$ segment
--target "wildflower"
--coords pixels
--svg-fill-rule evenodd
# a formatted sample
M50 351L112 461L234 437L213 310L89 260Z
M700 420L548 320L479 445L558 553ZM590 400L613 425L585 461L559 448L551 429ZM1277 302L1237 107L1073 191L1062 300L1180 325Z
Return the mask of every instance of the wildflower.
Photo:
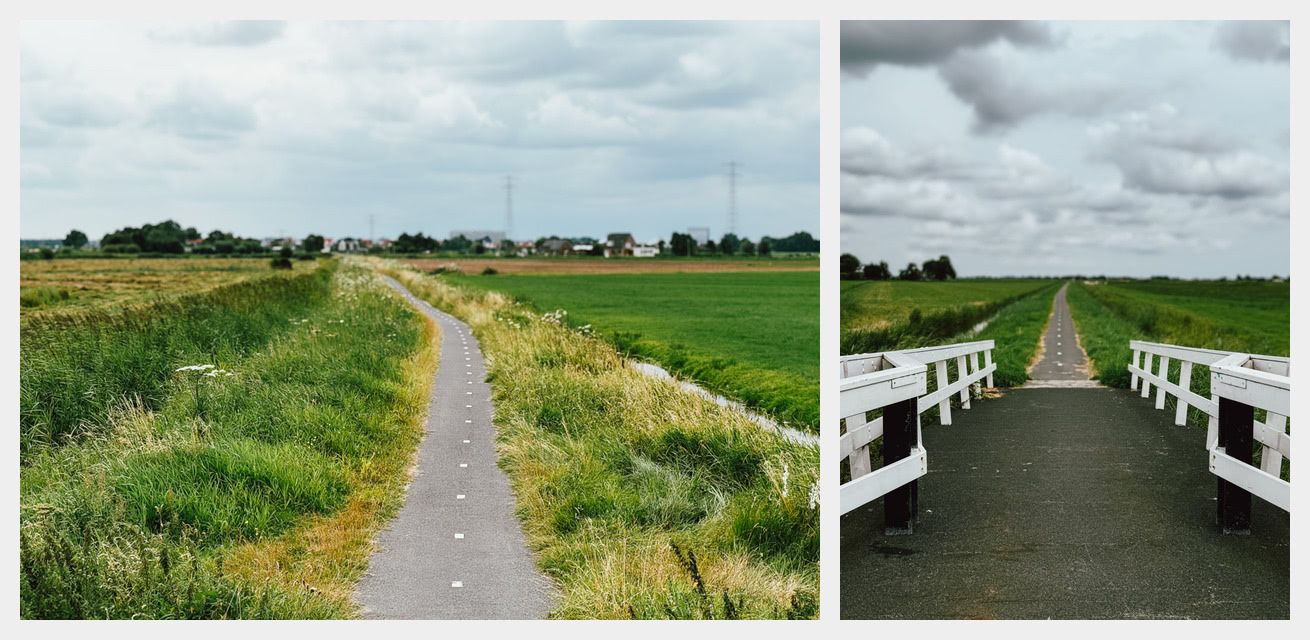
M782 497L785 498L788 496L788 487L789 471L788 467L785 463L784 466L782 476Z
M810 487L809 496L809 508L814 509L819 503L819 486L817 481Z
M215 365L209 364L199 364L195 365L191 365L180 367L175 370L176 372L191 371L204 371L215 368Z

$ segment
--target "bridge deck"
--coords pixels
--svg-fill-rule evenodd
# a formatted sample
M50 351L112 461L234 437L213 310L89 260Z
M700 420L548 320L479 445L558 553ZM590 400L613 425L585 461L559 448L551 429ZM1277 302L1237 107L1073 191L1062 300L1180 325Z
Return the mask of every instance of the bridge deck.
M1202 431L1172 425L1172 413L1154 410L1152 402L1122 389L1010 389L1002 399L975 401L973 409L956 413L954 426L925 426L923 433L929 457L929 474L920 480L920 514L912 536L884 536L881 499L845 516L841 525L841 616L847 618L1282 618L1289 616L1289 514L1253 498L1251 536L1224 536L1215 523L1216 478L1208 472Z

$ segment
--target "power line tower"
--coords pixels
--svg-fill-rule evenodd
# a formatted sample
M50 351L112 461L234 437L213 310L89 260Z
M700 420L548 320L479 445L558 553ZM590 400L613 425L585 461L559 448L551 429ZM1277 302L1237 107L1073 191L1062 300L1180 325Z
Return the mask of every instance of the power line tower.
M507 175L505 179L505 189L506 199L505 204L506 210L505 217L505 229L506 239L512 239L513 229L513 175Z
M728 212L727 231L732 234L737 235L737 218L738 216L737 207L736 184L738 175L737 170L740 165L735 161L731 161L727 163L728 171L729 191L728 198Z

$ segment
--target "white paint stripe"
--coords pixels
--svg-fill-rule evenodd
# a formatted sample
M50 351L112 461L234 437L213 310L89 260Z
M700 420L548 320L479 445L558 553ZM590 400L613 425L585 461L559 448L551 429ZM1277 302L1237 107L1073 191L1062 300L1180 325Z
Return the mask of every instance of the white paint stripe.
M464 539L464 534L462 533L455 533L454 536L455 539Z
M463 494L457 494L456 497L457 500L461 500L465 499L465 495Z
M466 439L462 441L465 444L469 444L470 442L470 440Z
M465 463L460 463L459 466L461 468L467 468L469 464Z
M462 582L460 581L453 581L451 584L452 588L462 588L463 586Z

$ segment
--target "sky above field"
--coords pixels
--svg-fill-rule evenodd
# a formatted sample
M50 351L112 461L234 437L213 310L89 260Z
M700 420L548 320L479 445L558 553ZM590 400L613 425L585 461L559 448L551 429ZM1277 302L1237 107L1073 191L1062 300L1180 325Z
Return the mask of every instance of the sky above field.
M377 238L419 231L444 238L451 230L505 228L505 176L513 174L514 237L601 235L625 230L647 241L705 225L716 239L728 229L728 161L741 162L737 184L738 233L753 238L818 230L818 31L816 23L603 22L599 23L241 23L167 24L26 22L21 29L21 233L24 238L60 238L73 227L96 239L112 229L170 218L204 232L217 228L249 236L320 234L368 237L371 214Z
M947 253L960 276L1074 274L1213 276L1289 274L1289 38L1287 22L1238 23L842 22L842 248L867 262L886 260L893 270Z

